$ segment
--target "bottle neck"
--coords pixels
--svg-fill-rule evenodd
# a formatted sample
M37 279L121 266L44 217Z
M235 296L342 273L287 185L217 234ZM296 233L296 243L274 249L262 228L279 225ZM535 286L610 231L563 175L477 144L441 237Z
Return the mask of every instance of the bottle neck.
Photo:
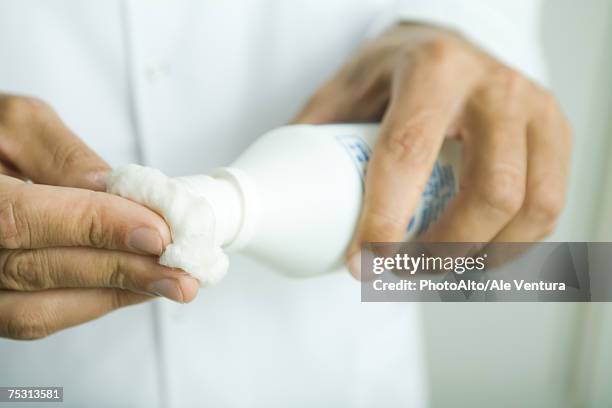
M200 175L176 178L183 183L196 195L202 197L210 206L215 218L215 243L230 250L242 248L249 241L252 231L251 225L252 219L247 202L247 197L251 184L247 176L242 171L232 168L220 168L215 170L209 175Z

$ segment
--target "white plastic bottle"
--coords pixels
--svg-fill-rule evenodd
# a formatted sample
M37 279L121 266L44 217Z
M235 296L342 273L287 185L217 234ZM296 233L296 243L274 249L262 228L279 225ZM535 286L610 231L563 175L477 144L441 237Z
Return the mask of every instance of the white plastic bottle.
M253 143L231 166L214 171L209 175L184 177L179 180L210 203L216 220L214 241L229 251L239 251L270 265L283 273L296 276L314 275L336 269L343 265L344 253L352 237L361 207L366 166L378 132L378 126L371 124L341 124L337 125L298 125L282 127L268 132ZM457 188L460 162L460 146L458 142L447 141L444 145L419 207L407 231L406 240L425 229L440 213Z

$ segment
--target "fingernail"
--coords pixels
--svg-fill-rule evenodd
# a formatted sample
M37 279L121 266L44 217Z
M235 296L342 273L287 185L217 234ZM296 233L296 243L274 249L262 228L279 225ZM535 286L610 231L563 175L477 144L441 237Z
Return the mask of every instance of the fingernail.
M99 191L106 191L107 185L107 179L109 171L103 171L99 172L93 173L87 177L92 186L93 189Z
M200 282L196 279L189 276L183 276L179 278L179 283L183 297L183 303L188 303L192 301L196 296L200 287Z
M152 293L169 299L180 303L184 303L183 293L180 288L177 280L167 278L154 282L150 285L148 290Z
M187 303L194 299L199 288L199 282L195 279L187 276L183 276L176 279L169 278L165 278L154 282L149 286L148 290L152 293L180 303Z
M134 229L129 235L127 244L131 249L160 256L163 251L163 243L160 234L155 230L145 227Z

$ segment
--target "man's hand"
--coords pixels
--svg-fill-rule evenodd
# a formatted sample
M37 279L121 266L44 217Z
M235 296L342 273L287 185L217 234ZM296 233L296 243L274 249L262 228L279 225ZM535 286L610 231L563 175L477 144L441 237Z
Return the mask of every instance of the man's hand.
M443 215L419 240L431 242L529 242L541 239L551 232L564 205L571 147L571 131L553 96L517 72L502 64L457 35L441 29L418 25L402 25L391 30L358 51L332 79L315 93L295 122L312 123L368 121L382 120L379 140L373 151L368 168L363 209L354 239L348 251L349 266L353 275L359 276L359 249L364 242L390 242L402 240L410 217L414 213L445 137L461 138L463 145L463 166L460 190Z
M0 337L30 339L43 337L61 329L91 320L120 307L144 301L155 295L162 295L177 301L186 302L194 298L198 287L197 282L183 272L158 265L155 258L171 240L170 231L159 215L133 202L102 192L105 188L104 176L109 166L67 129L51 108L39 101L30 98L0 95L0 209ZM26 183L20 179L29 179L38 184Z

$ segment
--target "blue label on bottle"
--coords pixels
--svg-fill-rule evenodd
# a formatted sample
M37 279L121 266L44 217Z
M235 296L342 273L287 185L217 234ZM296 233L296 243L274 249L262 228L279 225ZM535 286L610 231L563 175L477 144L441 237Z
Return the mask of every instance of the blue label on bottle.
M450 164L441 165L439 162L436 162L431 175L426 185L422 198L423 204L420 211L419 222L416 233L418 235L426 231L432 222L440 217L449 201L456 194L456 186L453 168ZM408 231L411 231L410 225Z
M418 214L412 217L407 228L407 232L412 232L416 227L416 235L420 234L427 230L430 225L442 214L447 204L457 191L453 167L449 164L441 164L436 161L431 175L425 187L422 198L422 205ZM365 177L367 169L367 164L371 155L371 150L367 143L360 137L356 135L341 135L335 137L349 155L355 166L362 182L362 188L365 188Z
M358 136L354 135L340 135L335 137L339 142L349 154L349 155L356 167L362 183L362 188L365 188L365 179L366 169L371 153L371 149L365 142L365 141Z

